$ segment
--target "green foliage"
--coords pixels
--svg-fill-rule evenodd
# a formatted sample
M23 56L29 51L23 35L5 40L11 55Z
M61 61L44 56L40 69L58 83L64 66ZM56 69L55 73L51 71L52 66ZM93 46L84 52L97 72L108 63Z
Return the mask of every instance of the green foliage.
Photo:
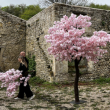
M27 20L39 12L43 10L44 9L41 9L39 5L32 5L26 6L25 4L22 4L18 5L12 5L0 8L2 9L2 10L9 13L21 18Z
M56 86L60 85L59 84L58 82L53 82L52 84Z
M36 67L35 56L32 56L32 58L28 57L27 58L29 62L28 67L29 70L27 71L31 71L35 70L34 72L30 72L29 75L30 73L32 78L33 77L36 75Z
M36 14L43 10L44 9L39 7L41 6L37 5L32 5L26 6L25 4L22 4L18 5L13 5L2 7L1 8L2 10L9 13L21 18L27 20L29 19ZM110 10L110 6L106 5L102 5L91 3L89 5L85 5L88 4L88 1L84 2L86 3L81 2L82 7L83 6L87 6L88 7L102 9L106 10ZM74 1L72 4L76 5L75 4ZM70 4L72 3L68 3L66 4ZM80 1L79 2L80 4Z
M106 5L102 5L91 3L92 4L88 5L89 7L94 8L102 9L106 10L110 10L110 6Z
M93 80L93 82L98 83L96 84L101 84L110 83L110 78L99 77L101 78Z
M46 81L45 80L40 78L41 77L34 76L36 77L31 77L29 81L29 83L33 86L39 85L40 84L42 86L46 87L48 89L53 89L57 86L61 84L55 82L51 83Z
M25 4L20 4L22 5L19 5L15 6L17 5L12 5L0 8L4 11L7 12L16 16L20 17L21 14L25 12L26 6Z
M75 66L75 64L73 60L72 62L68 62L68 66Z
M44 80L39 78L41 77L38 77L34 76L36 77L31 77L29 81L31 84L31 85L36 86L37 84L41 84L47 81Z
M102 26L105 26L105 22L103 20L102 22Z
M27 7L25 11L20 17L23 19L27 20L33 16L43 10L38 6L40 5L30 5L28 6Z
M54 83L47 82L43 82L43 84L42 84L45 88L50 90L51 89L55 89L56 86L58 86L58 84L54 82Z

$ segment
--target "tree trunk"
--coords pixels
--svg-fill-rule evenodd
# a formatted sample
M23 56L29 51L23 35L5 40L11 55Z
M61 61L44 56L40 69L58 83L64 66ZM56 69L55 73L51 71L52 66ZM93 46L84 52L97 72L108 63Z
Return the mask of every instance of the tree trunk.
M79 62L76 58L75 60L75 64L76 74L74 84L74 88L75 98L75 102L79 102L79 95L78 86L79 74L79 70L78 65L80 61Z

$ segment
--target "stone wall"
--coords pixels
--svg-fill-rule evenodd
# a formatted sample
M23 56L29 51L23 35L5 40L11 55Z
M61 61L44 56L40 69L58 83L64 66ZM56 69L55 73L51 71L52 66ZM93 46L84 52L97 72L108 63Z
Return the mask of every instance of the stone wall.
M49 69L50 71L50 67L53 68L53 56L50 56L48 53L47 49L49 46L49 44L47 44L44 38L44 37L48 32L49 27L51 27L52 26L55 19L54 20L55 16L54 18L55 14L54 13L54 8L55 7L51 6L46 9L42 11L36 15L34 16L26 22L27 29L26 34L26 54L29 55L31 54L32 55L30 56L35 55L36 65L36 75L41 77L41 78L46 80L49 81L50 74Z
M0 70L5 71L11 68L13 68L17 69L19 64L17 61L17 58L21 50L22 51L26 51L26 55L35 55L36 63L36 75L48 81L62 82L69 81L73 81L74 79L74 73L68 73L68 62L64 61L62 62L58 61L57 62L53 56L49 55L47 50L50 45L50 44L45 42L44 36L49 33L48 32L49 27L53 26L54 21L58 21L64 16L62 15L67 15L68 17L73 13L79 15L79 14L91 16L92 27L86 28L86 32L85 36L86 36L90 37L95 30L97 31L102 30L106 31L110 34L110 11L98 9L89 8L89 7L74 6L62 4L54 3L54 4L40 12L27 21L21 19L17 17L2 11L0 11ZM110 54L109 56L110 50L110 43L109 45L108 43L107 48L109 52L108 53L103 55L103 58L99 59L99 62L95 64L92 62L87 62L87 65L84 71L88 72L93 74L91 75L92 79L102 76L109 76L110 70L109 65L110 67ZM80 61L83 62L80 64L83 64L84 60ZM84 79L85 78L80 78L80 80ZM50 71L51 69L53 73Z
M101 30L108 31L106 32L110 33L110 11L98 9L89 8L89 7L74 6L62 4L55 3L46 9L36 15L27 21L26 26L27 26L26 43L26 47L27 55L30 54L35 55L37 66L36 64L37 75L44 79L48 80L48 81L50 80L49 77L53 80L57 82L66 81L73 81L74 79L74 74L72 74L68 73L68 62L65 61L63 62L56 61L54 57L49 55L48 54L47 49L49 46L50 45L46 43L44 37L47 33L48 29L53 25L54 21L58 21L64 16L62 15L67 15L68 17L73 13L78 15L83 14L81 15L86 15L91 16L92 27L86 28L86 32L85 36L86 36L90 37L93 33L93 31L97 31ZM107 75L109 72L109 52L107 55L105 54L101 60L96 64L90 61L91 62L87 62L88 66L84 69L86 69L88 73L92 73L91 77L95 75L96 76L100 76L106 73ZM49 72L49 66L52 67L53 73L54 73L53 77L50 77ZM109 43L107 47L108 48L108 52L109 50ZM83 63L83 60L82 61Z
M81 15L79 14L91 16L91 18L92 26L88 28L86 28L86 32L85 36L86 36L90 37L93 33L95 31L103 30L109 33L110 33L110 11L100 9L90 8L88 7L74 6L62 4L56 4L55 6L54 4L55 10L55 20L59 20L58 21L64 16L62 15L67 15L68 17L72 14L70 13L73 13L77 15ZM97 78L101 76L110 76L110 67L109 69L110 63L110 54L109 56L110 50L110 44L107 45L108 53L103 55L103 56L99 61L98 63L94 64L94 63L90 61L91 62L88 62L87 68L86 68L88 72L88 73L92 73L91 77ZM69 78L68 76L68 80L72 78L71 77ZM60 77L61 74L60 73L58 77ZM65 72L64 76L67 75ZM66 77L65 81L67 79Z
M26 45L26 21L19 18L13 15L7 13L0 10L0 71L7 71L9 69L13 68L17 69L19 64L18 62L18 58L20 51L25 51Z

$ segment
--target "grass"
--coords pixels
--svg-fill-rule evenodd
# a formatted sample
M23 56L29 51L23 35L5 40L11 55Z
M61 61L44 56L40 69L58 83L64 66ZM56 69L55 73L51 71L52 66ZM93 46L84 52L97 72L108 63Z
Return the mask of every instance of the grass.
M36 97L34 98L38 100L38 105L34 105L32 104L34 106L30 106L30 107L26 109L31 109L35 108L40 109L46 109L51 110L53 106L58 106L58 110L66 109L67 108L62 108L63 106L64 104L64 106L70 102L70 101L74 100L74 91L73 86L70 86L69 83L62 84L54 82L52 83L47 82L37 77L34 77L30 79L30 85L33 85L34 88L38 88L34 90L36 91L35 93ZM98 100L99 98L100 104L98 101L97 103L95 97L93 100L93 98L90 94L91 90L93 93L96 89L94 91L92 87L90 87L87 85L85 89L85 87L80 89L79 92L79 99L82 100L86 101L86 103L84 104L74 104L71 109L69 107L69 110L84 110L81 108L84 108L86 110L85 106L86 107L87 107L88 101L89 100L90 100L90 104L88 106L92 107L94 110L98 110L98 105L101 106L102 102L105 103L105 100L108 96L109 98L108 92L106 92L104 88L101 88L104 86L98 85L97 85L98 83L97 82L96 86L98 87L96 87L100 94L101 93L107 93L105 94L97 95ZM16 108L12 108L12 107L8 105L7 108L9 108L9 110L19 110ZM48 100L48 106L44 106L40 105L40 103L44 103L45 101L45 104ZM9 102L10 105L14 103L15 102ZM100 81L100 82L102 81L98 80L95 80L94 82ZM29 104L31 104L32 101L31 101L29 102L27 103ZM110 102L107 102L108 106L109 106ZM95 94L99 94L97 92L97 90ZM103 82L104 85L105 83L106 85L106 82ZM28 102L26 102L22 103L25 104ZM85 95L82 93L86 93L86 95ZM106 90L109 89L108 87ZM68 97L65 96L69 95L68 96ZM20 110L22 108L18 109ZM99 84L102 84L103 83L101 83ZM33 83L35 84L32 84ZM66 85L67 84L69 85ZM101 100L102 99L104 100Z
M106 84L106 83L110 84L110 78L99 77L101 78L97 79L96 79L92 81L98 84Z
M86 88L86 91L92 91L92 88Z
M45 87L48 89L53 89L61 84L55 82L51 83L46 81L42 79L39 78L41 77L35 77L37 76L30 78L29 83L31 84L29 85L36 86L37 85ZM36 87L36 89L37 89L37 88Z
M42 86L49 90L51 89L54 90L55 89L57 85L54 83L45 82L41 84L43 85Z
M100 109L95 107L94 110L100 110Z
M74 103L74 107L77 107L75 108L80 107L79 105L75 104Z
M102 97L109 97L109 95L105 95Z
M38 86L40 86L35 88L37 89L36 90L40 91L38 89L39 87L44 87L49 90L51 90L49 89L53 90L57 88L61 89L62 87L65 88L66 88L65 91L66 94L67 87L71 85L73 83L66 82L66 81L62 83L53 82L53 83L48 82L42 79L39 79L41 78L36 76L31 78L30 77L29 84L33 86L33 87Z
M14 108L10 106L5 106L10 110L22 110L22 108Z
M63 92L66 93L68 92L67 87L64 87L64 88Z
M44 80L39 78L41 77L35 77L37 76L30 78L29 83L34 86L36 86L38 84L43 84L43 83L47 81Z
M96 97L100 99L103 97Z
M92 106L96 107L98 103L97 102L91 105Z
M27 110L30 109L36 108L36 110L39 109L47 109L48 110L53 108L49 107L45 107L41 106L37 105L39 106L34 106L27 109Z
M102 91L102 93L108 93L106 91Z
M110 105L110 102L108 102L107 105Z
M66 98L66 101L67 102L62 102L65 100L64 97L68 95L69 95L69 98L71 94L71 98L72 96L74 101L74 90L68 89L70 85L68 82L66 82L62 84L54 82L52 83L46 82L46 81L41 79L38 77L32 77L29 82L30 84L31 85L35 87L33 88L37 88L35 93L36 95L36 99L40 100L39 101L38 103L40 103L41 100L41 102L44 101L48 101L50 105L57 105L66 104L68 102ZM93 81L95 83L93 84L97 84L94 86L97 86L97 89L100 89L101 93L107 93L106 90L105 92L103 88L102 90L102 83L103 85L107 83L109 83L110 85L110 78L101 78L97 79ZM90 94L88 94L87 93L89 93L92 91L93 91L91 87L87 86L87 88L79 90L80 101L81 100L86 100L86 101L91 97ZM90 99L90 102L92 102L91 107L95 108L93 109L96 110L94 109L98 110L97 105L100 103L96 102L95 103L95 99ZM108 96L107 94L103 94L103 96L102 97L98 97L98 99L103 98L107 98ZM44 93L41 93L39 92L44 90L46 90L48 93L48 95ZM40 106L36 106L36 108L39 108L52 109L48 107L47 108ZM78 107L79 109L79 105L74 105L74 110L76 109L77 110ZM85 97L81 97L84 96L80 94L84 93L85 92L86 92L86 93L86 96ZM53 97L50 95L55 93L56 91L56 93L55 97ZM60 94L59 91L59 90L62 90ZM100 102L105 102L104 100ZM43 89L41 88L42 86L43 88ZM10 108L10 107L11 106L7 107ZM15 108L11 109L14 110L14 109ZM57 92L58 89L58 94ZM58 95L61 94L63 95ZM87 83L86 81L85 83ZM97 85L98 83L98 87ZM108 89L109 91L109 88Z
M90 95L86 95L86 97L92 97Z
M46 87L52 89L56 87L62 87L62 85L70 85L70 83L68 82L63 82L62 84L60 83L55 82L51 83L46 81L42 79L39 78L41 77L38 77L34 76L36 77L31 77L29 81L30 85L34 86L38 85L42 86L41 85ZM110 84L110 78L99 77L101 78L97 79L96 79L90 82L90 83L94 83L94 86L96 84L97 86L97 84L101 85L99 88L100 89L102 85L103 85ZM86 89L86 91L91 91L91 88L87 88L89 89ZM79 81L79 83L88 83L84 81L84 82Z
M78 91L80 92L78 93L84 92L84 90L82 89Z
M98 87L98 89L101 89L101 87Z

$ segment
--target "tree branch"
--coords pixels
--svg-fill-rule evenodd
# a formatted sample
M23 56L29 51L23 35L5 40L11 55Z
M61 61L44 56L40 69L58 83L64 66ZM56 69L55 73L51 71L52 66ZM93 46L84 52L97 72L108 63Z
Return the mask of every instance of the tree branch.
M81 55L80 60L76 60L78 61L78 65L79 64L82 58L82 57Z

